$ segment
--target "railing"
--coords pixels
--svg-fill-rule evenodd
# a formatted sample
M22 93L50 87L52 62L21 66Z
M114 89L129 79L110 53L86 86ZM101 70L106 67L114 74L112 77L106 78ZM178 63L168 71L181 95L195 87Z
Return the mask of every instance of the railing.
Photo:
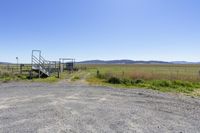
M39 72L39 78L40 76L40 72L41 72L47 75L48 76L52 75L50 74L57 71L58 71L58 67L56 66L60 63L56 61L49 61L44 59L41 55L41 51L37 50L33 50L32 55L32 70L35 69L33 70L38 70ZM39 56L35 56L34 52L35 54L35 52L39 53Z
M50 76L50 62L44 59L41 55L41 51L37 50L33 50L32 53L32 70L38 70L39 72L39 78L40 76L40 72L44 73L45 75ZM37 58L34 54L35 52L39 53L39 55Z
M22 74L22 73L26 74L30 72L32 66L30 65L32 64L1 64L0 67L0 71L13 73L14 74Z

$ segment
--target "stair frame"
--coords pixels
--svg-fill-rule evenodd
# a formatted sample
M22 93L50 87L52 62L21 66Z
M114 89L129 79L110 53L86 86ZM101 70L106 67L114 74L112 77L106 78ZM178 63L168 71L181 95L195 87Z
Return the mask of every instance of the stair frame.
M51 76L52 70L54 68L56 68L56 64L58 62L54 61L50 61L46 60L43 56L42 58L41 51L42 50L32 50L31 62L32 70L33 71L34 71L38 73L38 77L40 78L43 77L47 77ZM55 67L51 67L54 66L55 66Z

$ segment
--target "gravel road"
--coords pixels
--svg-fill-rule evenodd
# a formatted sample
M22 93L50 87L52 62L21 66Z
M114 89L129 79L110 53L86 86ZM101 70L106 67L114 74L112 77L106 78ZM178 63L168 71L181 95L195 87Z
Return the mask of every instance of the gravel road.
M115 89L103 87L95 87L84 85L73 85L61 83L54 84L36 83L8 83L4 84L0 84L0 133L69 133L147 133L200 133L200 99L172 94L161 93L149 90L137 89Z

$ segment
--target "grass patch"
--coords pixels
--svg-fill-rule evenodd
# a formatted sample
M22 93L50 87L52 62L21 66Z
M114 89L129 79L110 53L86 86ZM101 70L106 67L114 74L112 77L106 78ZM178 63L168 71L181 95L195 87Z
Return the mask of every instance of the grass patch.
M108 83L114 84L118 84L122 83L120 79L116 77L112 77L108 79Z
M192 92L192 96L195 96L200 97L200 89L197 89Z
M16 81L23 80L27 80L27 76L26 75L22 75L16 74L6 71L0 71L0 81L4 83L6 83L10 81Z
M94 77L89 79L88 82L95 84L107 86L111 87L130 88L144 88L161 91L162 92L171 92L189 94L194 94L192 93L200 88L200 84L199 82L195 82L176 80L173 81L169 80L151 80L137 79L123 78L116 76L111 75L107 76L105 75L97 76L101 74L98 74L98 75Z
M75 76L73 77L72 77L71 81L81 80L80 79L80 77L79 76Z
M86 71L90 72L90 76L87 80L89 83L97 85L101 85L105 86L121 88L143 88L161 91L162 92L166 92L183 93L187 95L193 95L193 93L197 93L196 89L197 90L200 89L200 74L199 70L200 66L198 65L86 65L87 67Z
M34 82L41 82L54 83L58 81L59 79L57 77L53 76L52 77L44 78L39 78L31 80Z
M145 64L121 65L98 65L93 64L89 65L80 65L80 68L86 68L85 70L95 74L96 75L97 75L101 78L105 78L104 76L109 77L107 76L121 77L119 78L134 79L153 80L168 80L172 81L177 80L195 82L200 82L200 65L176 65L171 64L167 65L157 64Z

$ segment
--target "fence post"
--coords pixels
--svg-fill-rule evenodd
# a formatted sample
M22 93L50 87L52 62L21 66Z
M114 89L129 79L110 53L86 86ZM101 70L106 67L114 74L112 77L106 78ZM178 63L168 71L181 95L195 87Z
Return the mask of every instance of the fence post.
M22 69L23 65L21 63L20 65L20 76L22 73Z

